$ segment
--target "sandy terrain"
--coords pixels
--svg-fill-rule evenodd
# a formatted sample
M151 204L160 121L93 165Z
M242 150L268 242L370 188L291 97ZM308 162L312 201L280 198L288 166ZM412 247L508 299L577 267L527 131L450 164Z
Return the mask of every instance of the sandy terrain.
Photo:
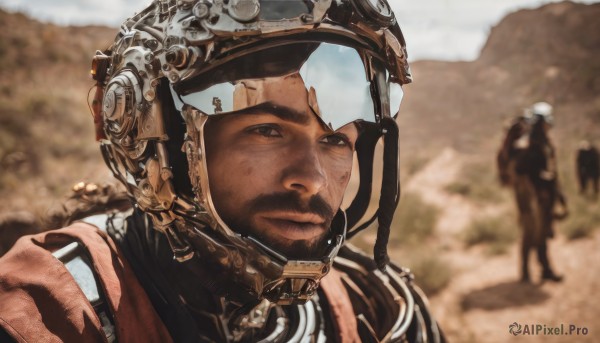
M440 253L452 266L455 274L449 286L430 299L437 317L450 340L456 342L600 342L600 311L598 294L600 290L600 281L598 263L600 259L600 229L591 237L568 242L561 234L549 244L550 257L556 270L566 276L562 283L539 282L539 268L531 256L532 275L533 281L530 285L518 281L519 273L518 242L514 243L505 255L491 256L478 246L466 250L458 240L457 234L467 226L470 221L483 213L501 213L505 204L479 206L458 195L448 194L442 189L456 178L463 160L462 156L454 150L446 149L406 183L405 190L421 193L424 200L441 208L442 212L436 230L442 246ZM540 334L513 336L509 331L509 325L515 322L524 329L525 325L542 325ZM543 335L544 325L547 329L562 326L565 334L573 324L581 329L579 335ZM587 328L587 335L583 335L583 328ZM516 222L515 218L505 218L507 220Z

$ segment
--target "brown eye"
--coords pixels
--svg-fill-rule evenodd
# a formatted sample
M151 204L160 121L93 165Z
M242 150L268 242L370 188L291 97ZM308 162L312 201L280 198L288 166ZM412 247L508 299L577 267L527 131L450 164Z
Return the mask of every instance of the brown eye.
M266 137L282 137L278 127L270 125L261 125L259 126L255 126L248 129L248 132L260 135Z

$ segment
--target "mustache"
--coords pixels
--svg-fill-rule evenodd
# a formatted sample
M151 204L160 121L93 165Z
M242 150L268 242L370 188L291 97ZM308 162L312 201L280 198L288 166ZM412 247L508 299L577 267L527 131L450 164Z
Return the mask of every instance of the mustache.
M330 225L335 213L332 207L328 205L326 201L319 195L312 196L307 203L303 202L299 194L294 192L287 192L283 193L277 193L261 195L250 201L249 206L250 213L273 211L291 211L303 213L309 213L316 214L323 218L327 227Z

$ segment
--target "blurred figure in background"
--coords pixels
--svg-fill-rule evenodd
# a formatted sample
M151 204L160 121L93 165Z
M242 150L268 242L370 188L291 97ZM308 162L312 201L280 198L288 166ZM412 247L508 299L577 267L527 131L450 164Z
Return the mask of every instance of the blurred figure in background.
M532 248L536 248L538 261L542 269L542 279L559 282L564 278L554 272L549 261L547 247L547 239L554 237L553 223L554 219L565 218L568 212L565 198L561 191L558 179L555 148L547 134L553 124L552 106L544 102L533 104L531 109L532 117L532 124L528 146L516 157L514 186L517 205L519 212L519 221L523 231L523 236L521 254L521 281L530 282L530 276L528 262L529 253ZM560 211L555 207L559 205Z
M577 174L580 188L580 193L585 194L589 184L592 184L593 193L595 198L597 198L599 193L600 165L600 155L597 148L587 140L583 140L580 144L579 148L577 152L576 163Z
M531 116L528 110L522 115L518 116L513 119L508 128L504 139L500 149L497 155L497 165L500 182L503 187L512 187L514 183L515 163L519 154L521 154L528 145L528 136L530 129L530 118Z

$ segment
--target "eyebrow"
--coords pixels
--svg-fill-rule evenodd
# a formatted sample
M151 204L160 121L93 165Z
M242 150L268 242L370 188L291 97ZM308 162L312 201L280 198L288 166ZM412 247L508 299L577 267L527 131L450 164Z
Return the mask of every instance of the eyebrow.
M279 105L276 105L271 102L266 102L248 108L230 113L231 114L241 115L252 114L264 114L266 113L274 116L282 120L304 125L308 123L309 117L303 113L288 107Z

